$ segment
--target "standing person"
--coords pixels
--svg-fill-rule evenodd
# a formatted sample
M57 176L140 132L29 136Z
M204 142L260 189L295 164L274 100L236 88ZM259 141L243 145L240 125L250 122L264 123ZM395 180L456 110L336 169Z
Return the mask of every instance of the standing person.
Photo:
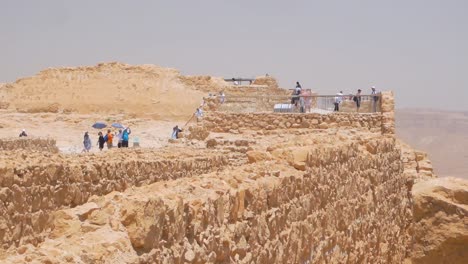
M113 134L112 134L110 129L109 129L107 134L106 136L107 148L110 149L113 147Z
M220 94L220 102L222 105L225 101L225 96L224 91L221 91Z
M375 86L373 86L371 87L372 103L372 110L373 112L377 112L377 102L379 99L378 92L376 90Z
M118 141L118 145L117 143L118 148L121 148L122 147L122 143L123 139L122 140L123 134L121 129L119 129L118 134L117 133L116 137Z
M358 89L358 90L357 94L353 97L353 101L356 103L357 111L358 113L360 108L361 102L361 89Z
M89 152L91 148L92 145L91 140L87 131L86 133L85 131L83 143L84 147L83 152Z
M335 105L334 110L335 112L339 112L339 106L341 103L343 99L342 96L343 98L343 93L341 90L338 94L337 92L335 99L334 97L334 107Z
M182 132L182 129L179 129L178 125L177 125L173 128L173 132L171 138L174 139L178 139L178 136L179 132Z
M295 91L298 96L301 92L302 90L302 87L299 82L296 82L296 84Z
M128 148L129 136L131 133L131 131L129 127L128 127L124 129L122 135L122 147L124 148Z
M300 96L302 91L302 88L299 82L296 82L296 86L292 94L292 98L291 103L295 106L297 107L300 100Z
M197 108L195 112L195 115L197 119L197 122L199 122L203 116L203 112L201 108Z
M25 130L26 129L22 129L22 131L19 135L19 137L27 137L28 136Z
M106 141L104 138L103 134L101 133L103 132L99 132L98 134L99 138L98 137L98 142L97 142L100 150L101 152L104 147L104 144Z

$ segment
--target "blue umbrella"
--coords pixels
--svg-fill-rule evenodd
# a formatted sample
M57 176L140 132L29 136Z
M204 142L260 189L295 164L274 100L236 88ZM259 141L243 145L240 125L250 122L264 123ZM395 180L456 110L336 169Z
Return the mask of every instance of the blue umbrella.
M107 125L105 123L101 122L97 122L91 126L94 128L99 129L101 129L107 127Z
M113 122L112 127L120 129L125 129L125 128L122 124L118 123L114 123Z

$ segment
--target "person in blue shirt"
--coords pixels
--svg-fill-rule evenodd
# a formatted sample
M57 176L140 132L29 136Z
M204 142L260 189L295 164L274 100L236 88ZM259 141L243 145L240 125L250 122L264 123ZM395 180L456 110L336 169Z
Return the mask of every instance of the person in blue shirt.
M122 133L122 147L128 148L129 136L131 133L131 131L129 127L128 127L124 129Z

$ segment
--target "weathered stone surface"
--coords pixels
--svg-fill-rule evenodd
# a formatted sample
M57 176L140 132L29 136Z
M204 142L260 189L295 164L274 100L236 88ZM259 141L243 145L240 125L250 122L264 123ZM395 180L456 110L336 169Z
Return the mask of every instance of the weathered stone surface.
M251 163L253 163L261 161L270 160L271 158L271 157L268 152L254 151L250 151L246 153L247 155L248 161Z
M229 132L232 128L232 124L236 121L236 129L249 130L264 130L269 131L287 129L287 128L296 129L314 129L353 128L358 128L366 130L376 130L391 134L391 131L384 127L381 122L383 115L379 113L362 114L350 113L337 113L324 115L313 113L300 114L276 113L240 113L218 112L207 112L201 124L209 131L214 132ZM394 120L390 119L385 124L391 127ZM265 120L271 120L271 122L265 122Z
M14 151L0 157L0 199L4 202L4 206L0 206L0 222L5 223L4 228L0 235L0 242L5 247L27 243L36 244L44 239L45 233L50 227L50 212L65 207L71 207L83 204L93 195L104 195L113 191L123 191L129 187L149 184L157 181L188 177L212 171L227 164L227 157L206 153L200 156L204 152L189 153L188 149L184 148L182 153L181 149L155 151L151 150L131 150L123 152L111 152L103 154L75 155L71 157L66 155L47 152ZM86 217L94 208L79 207L84 210L79 216ZM31 161L18 163L18 159Z
M382 124L381 122L382 129L382 133L385 134L395 134L395 108L394 95L392 91L385 91L381 93L381 98Z
M20 263L46 256L53 262L73 261L87 263L121 259L127 263L205 263L210 261L220 263L303 263L309 261L313 263L401 263L406 256L408 239L406 235L412 215L404 213L411 209L409 194L399 150L393 138L361 138L359 143L350 137L339 141L333 138L326 139L337 144L312 144L305 135L295 142L290 142L273 146L295 160L304 162L305 171L297 170L285 160L261 161L195 177L156 183L93 199L99 209L95 209L84 219L77 216L82 208L64 210L61 216L56 216L53 240L49 239L33 249L22 250L23 254L12 254L4 263ZM96 224L94 214L104 214L109 221ZM374 145L378 154L366 151L366 144ZM92 239L91 243L80 242L80 237ZM294 144L301 144L295 152ZM104 252L104 246L112 248Z
M3 151L19 150L36 151L45 151L54 153L58 153L59 150L56 146L56 141L53 139L29 138L13 138L9 139L0 139L0 150Z
M422 263L426 264L445 263L457 264L466 263L468 256L468 181L462 179L452 178L439 178L419 182L415 184L412 192L414 201L414 246L412 252L412 262L415 264Z

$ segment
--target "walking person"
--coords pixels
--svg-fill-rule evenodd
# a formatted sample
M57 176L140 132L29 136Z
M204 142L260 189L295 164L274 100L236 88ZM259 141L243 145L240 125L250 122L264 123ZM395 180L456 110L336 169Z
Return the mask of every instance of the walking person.
M117 143L118 148L121 148L122 146L122 140L123 142L122 136L123 138L123 133L121 129L119 129L118 134L117 133L116 137L118 141L118 145Z
M124 129L122 133L122 147L124 148L128 148L129 136L131 133L131 131L129 127L128 127Z
M173 129L173 132L171 138L174 139L178 139L178 134L183 131L182 130L182 129L179 128L177 124Z
M99 148L99 149L101 152L104 147L104 143L105 145L106 140L105 140L103 135L102 132L99 132L98 135L99 136L97 144L98 144Z
M334 110L335 112L339 112L339 106L341 103L343 99L343 93L341 90L338 94L337 92L335 99L334 97L334 107L335 105Z
M358 90L357 94L353 97L353 101L356 103L357 111L358 113L361 105L361 89L358 89Z
M377 103L379 99L379 96L377 91L376 90L375 86L373 86L371 87L372 103L372 110L373 112L377 112Z
M91 148L92 145L91 140L87 131L86 133L85 131L84 138L83 142L84 148L82 152L89 152Z
M110 129L109 128L108 132L105 137L107 144L107 148L110 149L113 147L113 134L112 134Z
M202 119L203 115L203 112L201 108L197 108L195 112L195 115L197 119L197 123L198 122Z

